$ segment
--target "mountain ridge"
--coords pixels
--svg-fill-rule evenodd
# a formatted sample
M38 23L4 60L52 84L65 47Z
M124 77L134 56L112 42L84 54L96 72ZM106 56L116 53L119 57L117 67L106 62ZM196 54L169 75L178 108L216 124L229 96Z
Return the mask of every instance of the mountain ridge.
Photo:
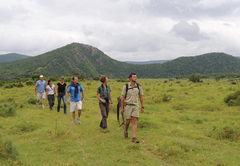
M2 63L18 60L25 59L31 57L26 55L15 53L9 53L7 54L1 54L0 57L0 63Z
M42 74L47 77L59 77L62 75L70 75L75 72L82 73L91 78L102 75L106 75L110 78L127 78L129 72L137 72L138 78L164 78L173 77L181 75L189 75L193 73L207 74L210 73L225 73L240 72L240 59L224 53L209 53L207 54L189 57L180 57L162 64L158 63L152 64L130 64L113 59L97 48L89 45L76 43L72 43L37 56L32 57L16 61L2 63L0 66L0 80L10 80L19 77L29 77L35 74Z

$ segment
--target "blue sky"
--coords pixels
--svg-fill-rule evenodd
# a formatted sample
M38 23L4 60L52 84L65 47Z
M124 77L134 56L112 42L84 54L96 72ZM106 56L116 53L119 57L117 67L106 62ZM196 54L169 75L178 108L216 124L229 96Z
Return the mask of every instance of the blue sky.
M74 42L87 44L98 48L112 58L123 61L137 61L173 59L182 56L192 56L212 52L223 52L235 56L240 56L240 23L239 19L240 11L240 0L127 0L89 0L87 1L79 0L3 0L0 3L0 54L10 53L13 52L33 56L41 54Z

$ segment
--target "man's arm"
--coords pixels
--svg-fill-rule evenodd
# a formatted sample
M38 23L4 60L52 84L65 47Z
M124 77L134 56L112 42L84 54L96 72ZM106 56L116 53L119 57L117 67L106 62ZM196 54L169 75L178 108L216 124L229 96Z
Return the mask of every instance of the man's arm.
M143 98L143 96L141 94L140 97L141 106L144 107ZM141 113L145 112L144 111L144 108L141 108Z
M81 92L82 94L83 103L85 103L84 95L84 91Z
M122 95L121 104L121 113L125 112L124 111L124 103L125 97L126 96Z
M37 94L36 89L37 91L37 86L35 86L35 96Z
M70 104L69 97L69 92L66 93L67 103Z

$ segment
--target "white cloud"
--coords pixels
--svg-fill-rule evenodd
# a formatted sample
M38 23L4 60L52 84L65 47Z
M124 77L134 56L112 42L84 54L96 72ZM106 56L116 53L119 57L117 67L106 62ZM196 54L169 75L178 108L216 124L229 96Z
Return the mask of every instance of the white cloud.
M238 46L240 42L238 38L239 34L240 22L238 18L240 12L239 3L237 0L226 1L228 0L209 1L205 0L185 0L181 1L169 0L107 0L91 0L87 1L79 0L12 0L10 1L0 1L0 37L2 42L0 46L0 54L4 53L15 52L30 55L38 55L73 42L85 43L98 48L114 59L123 60L145 60L172 59L181 56L199 55L200 54L214 51L240 55Z

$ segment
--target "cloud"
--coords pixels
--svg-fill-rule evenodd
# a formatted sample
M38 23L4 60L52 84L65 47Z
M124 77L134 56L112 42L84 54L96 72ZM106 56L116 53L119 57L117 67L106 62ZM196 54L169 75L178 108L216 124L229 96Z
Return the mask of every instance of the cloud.
M240 25L239 19L240 9L240 3L236 0L215 0L211 1L203 0L184 0L180 1L172 0L101 0L70 0L66 1L60 0L12 0L10 1L0 1L0 37L2 42L0 46L0 54L4 53L15 52L28 55L36 55L44 53L63 46L73 42L77 42L91 45L100 49L114 59L123 60L147 60L172 59L181 56L188 56L215 51L237 54L240 50L238 46L240 42L238 38Z
M185 40L190 41L198 41L204 39L208 39L208 38L204 33L200 33L200 30L198 24L194 22L192 22L192 24L187 23L189 22L184 21L180 21L178 24L174 25L171 31L172 32L177 35L183 37Z

